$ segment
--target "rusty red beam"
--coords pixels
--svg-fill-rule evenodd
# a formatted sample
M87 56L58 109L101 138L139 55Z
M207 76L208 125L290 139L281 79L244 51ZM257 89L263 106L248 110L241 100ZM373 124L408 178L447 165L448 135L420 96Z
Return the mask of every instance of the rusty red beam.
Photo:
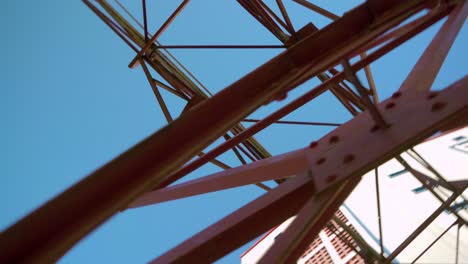
M260 197L211 226L197 234L188 240L154 260L150 263L198 263L201 259L207 263L211 263L237 248L271 228L279 224L296 213L309 198L314 186L307 175L301 175L289 181L287 181Z
M146 0L142 0L142 6L143 18L144 32L145 42L148 42L148 34L147 17L146 4Z
M257 1L273 19L285 29L287 29L287 25L276 15L274 11L273 11L262 1Z
M237 2L259 22L276 37L282 42L285 43L289 36L284 33L279 26L275 22L272 18L268 12L268 10L263 7L267 5L263 5L257 0L250 1L244 0L237 0Z
M353 71L352 70L348 60L344 60L343 65L344 72L346 76L347 81L348 80L354 85L356 89L359 93L361 97L360 98L364 104L366 108L372 116L377 125L381 128L385 128L389 126L383 118L379 111L375 108L374 102L372 102L368 96L367 89L362 85L360 81L357 77L355 72Z
M285 22L286 22L287 28L290 33L293 34L295 33L295 31L294 27L292 23L285 7L282 1L283 0L276 0L277 6L278 6L283 17Z
M445 22L417 62L401 86L399 90L416 89L425 91L430 89L441 67L466 19L468 15L468 1L461 1L450 14Z
M452 9L453 11L453 6L440 6L433 9L427 14L420 17L404 25L390 31L386 33L372 41L368 44L355 51L351 56L352 57L359 55L366 51L376 47L386 42L399 37L412 31L416 28L433 20L438 20L442 17L446 16Z
M411 262L411 264L416 263L417 260L422 256L438 241L454 226L458 224L458 221L456 220L448 227L429 245Z

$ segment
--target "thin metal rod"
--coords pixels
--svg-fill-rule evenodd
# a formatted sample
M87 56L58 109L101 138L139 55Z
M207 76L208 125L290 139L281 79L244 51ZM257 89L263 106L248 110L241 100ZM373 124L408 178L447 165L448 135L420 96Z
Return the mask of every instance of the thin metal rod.
M144 25L144 30L145 44L148 40L148 34L147 17L146 4L146 0L142 0L143 19Z
M322 15L332 20L336 20L340 18L339 16L332 13L324 9L305 0L292 0L295 2L305 7Z
M150 72L149 71L144 60L140 58L140 63L147 79L159 104L164 115L168 123L173 122L174 119L172 117L163 98L159 91L158 87L156 86L155 82L152 81L153 79Z
M114 0L121 9L139 26L143 29L147 28L141 24L122 3L118 0ZM144 19L146 19L146 0L142 0L143 2L143 11ZM145 33L145 43L148 39L148 34L146 30Z
M234 146L236 147L232 147L234 148L232 149L235 155L241 163L241 164L245 164L243 165L247 164L247 163L244 158L239 151L238 146ZM228 139L227 137L226 139Z
M295 121L294 121L279 120L272 123L279 124L285 124L304 125L325 126L332 126L336 127L341 125L343 124L337 123L333 123L315 122ZM244 122L256 122L254 123L261 121L260 119L245 119L241 121Z
M373 103L375 104L379 102L379 98L378 96L374 78L373 77L372 71L370 67L370 65L369 65L364 68L364 69L367 81L369 85L370 91L371 89L371 94L373 99ZM361 54L361 58L365 58L367 55L366 51Z
M449 207L452 202L455 201L458 196L457 194L454 194L450 197L435 210L420 226L401 243L386 259L385 263L391 263L391 261L407 247L418 235L428 226L448 207Z
M252 155L256 155L254 154L249 153L247 149L245 149L245 147L239 144L239 145L236 146L245 154L243 155L245 155L253 162L259 159L258 157L256 158ZM250 151L250 148L249 149Z
M151 80L154 82L155 82L156 85L177 96L182 99L186 100L186 101L190 100L188 96L185 94L167 85L156 79Z
M279 40L283 42L287 40L287 35L272 18L269 14L268 10L267 10L263 7L267 5L265 5L259 4L264 0L256 0L252 1L248 0L244 2L246 2L251 4L252 8L254 14L253 15L258 17L258 15L260 19L256 19L260 22L268 29L276 35ZM287 26L285 29L288 30Z
M354 108L356 107L362 111L366 108L357 95L350 89L344 81L340 81L342 82L337 83L332 86L330 90L352 115L358 115L358 111ZM328 74L322 73L317 76L322 82L326 81L330 78ZM338 73L337 71L333 71L333 75ZM354 105L355 107L351 106Z
M120 31L122 30L112 21L97 8L87 0L82 1L101 19L104 23L108 25L111 29L115 33L131 48L132 48L136 53L138 49L128 40L125 33Z
M271 10L268 5L267 5L262 1L258 1L258 2L267 12L271 17L285 29L287 29L287 25L276 15L276 13Z
M288 48L284 45L158 45L153 48L160 49L275 49L284 48L282 49Z
M260 160L271 156L268 152L266 153L260 151L255 143L257 141L252 141L252 138L247 138L247 139L243 141L238 145L246 149L246 151L250 152L250 156L256 157L251 161ZM243 127L239 122L239 124L231 129L232 134L235 136L245 130L247 128Z
M460 229L462 225L460 224L459 223L457 227L456 244L456 248L455 259L455 263L458 264L459 256L459 244L460 236L459 238L460 233Z
M285 7L282 1L283 0L276 0L276 2L285 21L288 27L287 28L290 33L293 34L295 33L295 30L289 16Z
M378 224L379 230L379 234L380 254L382 258L384 253L383 241L382 224L381 217L381 213L380 194L379 181L378 176L379 178L378 171L378 167L376 167L374 171L375 171L375 176L376 192L377 208Z
M429 245L411 262L411 264L416 263L416 261L428 251L433 245L449 231L452 227L458 223L458 222L456 219L455 222L452 224L441 234Z
M343 92L339 86L335 86L330 89L331 92L344 107L349 111L351 115L356 116L359 112L352 106L350 101L346 98L339 92Z
M133 66L147 50L167 28L188 3L190 1L188 0L184 0L169 17L162 25L158 30L138 53L129 65L130 68L134 67Z
M232 167L217 159L212 159L210 162L220 168L225 170L229 169L233 168ZM205 154L205 153L201 151L196 155L201 156Z
M365 104L367 109L374 120L379 127L380 128L388 128L389 126L382 116L378 109L376 108L374 103L370 100L367 94L367 91L363 86L355 74L356 73L352 70L348 60L343 60L343 66L347 79L351 81L360 94L364 104Z

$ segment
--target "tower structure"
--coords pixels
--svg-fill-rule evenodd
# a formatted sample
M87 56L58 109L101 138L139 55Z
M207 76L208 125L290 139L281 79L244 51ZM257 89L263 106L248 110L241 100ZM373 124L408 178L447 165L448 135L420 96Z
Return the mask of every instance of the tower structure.
M157 40L190 2L183 0L153 34L149 32L146 1L142 1L142 21L138 21L121 2L85 0L85 4L136 53L128 67L141 67L167 121L167 125L3 232L0 238L0 262L50 262L60 257L84 236L118 211L245 185L254 184L268 192L153 260L158 263L215 261L293 216L293 221L258 262L265 263L288 263L298 259L326 225L333 226L340 221L338 208L360 182L363 175L393 158L441 203L393 252L374 251L348 229L349 236L368 253L361 257L370 262L390 263L441 213L448 209L456 218L456 226L466 228L466 219L453 205L466 203L463 193L467 186L466 177L455 182L448 180L410 148L437 133L465 126L468 122L468 79L464 77L440 91L430 91L439 70L466 18L468 5L464 0L435 1L431 0L368 0L345 13L340 17L305 0L293 0L298 4L331 20L327 26L319 28L312 21L299 29L295 28L283 1L276 1L278 13L264 1L238 0L239 5L278 39L279 45L163 45ZM169 49L207 49L253 49L276 48L285 50L232 84L213 95L170 53ZM400 87L396 87L392 96L380 101L369 65L437 22L444 19L444 23ZM300 149L273 156L253 135L274 123L336 126L335 129ZM344 124L280 120L326 92L330 92L353 117ZM283 100L297 88L316 76L322 83L306 91L259 121L246 118L264 105ZM170 185L208 162L220 167L223 171L175 185ZM161 94L161 89L187 102L177 119ZM243 165L233 168L217 157L231 150ZM400 154L406 151L427 168L428 172L419 171ZM219 138L226 141L207 151L206 147ZM360 81L358 71L367 78L367 86ZM380 217L380 199L378 194L375 199ZM276 186L267 185L267 181L276 181ZM247 128L248 121L255 123Z

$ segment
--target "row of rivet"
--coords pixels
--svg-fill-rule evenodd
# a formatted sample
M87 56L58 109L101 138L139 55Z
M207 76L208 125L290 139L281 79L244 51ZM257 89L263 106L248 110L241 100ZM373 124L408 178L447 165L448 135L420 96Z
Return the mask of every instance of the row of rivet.
M432 104L431 111L433 112L438 111L445 107L446 103L442 102L436 102ZM348 164L355 160L355 156L352 154L348 154L344 156L343 161L344 164ZM336 180L338 175L333 174L326 177L326 183L330 183ZM334 144L340 141L339 137L335 135L330 137L329 142L330 144ZM438 96L438 92L434 91L429 93L426 99L430 100ZM394 108L396 106L395 102L390 102L385 105L385 109L389 110ZM326 157L321 157L316 161L316 165L320 165L326 162ZM319 142L314 141L310 143L309 148L313 149L317 147ZM392 97L394 99L401 97L402 93L399 91L393 94ZM380 129L379 125L375 125L371 128L370 132L374 132Z

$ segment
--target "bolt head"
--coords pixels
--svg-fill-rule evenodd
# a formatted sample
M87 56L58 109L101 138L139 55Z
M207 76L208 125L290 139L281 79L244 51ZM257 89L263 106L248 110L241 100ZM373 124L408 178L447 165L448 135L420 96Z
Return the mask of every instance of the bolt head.
M316 161L317 166L318 165L323 164L326 160L327 159L323 157L319 159Z
M339 142L339 137L337 136L332 136L331 138L330 136L329 143L331 143L331 144Z
M326 181L327 183L331 183L335 181L337 179L337 175L335 174L331 174L333 175L330 175L326 177Z
M318 142L316 141L314 141L309 144L309 148L314 148L318 146Z
M400 91L396 91L398 92L393 93L392 98L396 99L397 98L401 97L402 93Z
M386 104L385 108L387 109L391 109L395 107L395 103L393 102L388 102L390 103Z
M370 132L375 132L380 129L380 126L376 124L370 129Z
M355 160L355 156L351 154L346 154L348 155L345 155L343 159L343 163L348 164L346 163L350 163Z
M433 112L440 111L442 109L446 106L446 103L444 102L436 102L432 105L431 110Z
M428 94L427 99L430 100L438 96L439 92L436 91L432 91Z
M284 93L280 93L276 98L276 101L282 101L287 98L287 94L285 91Z

